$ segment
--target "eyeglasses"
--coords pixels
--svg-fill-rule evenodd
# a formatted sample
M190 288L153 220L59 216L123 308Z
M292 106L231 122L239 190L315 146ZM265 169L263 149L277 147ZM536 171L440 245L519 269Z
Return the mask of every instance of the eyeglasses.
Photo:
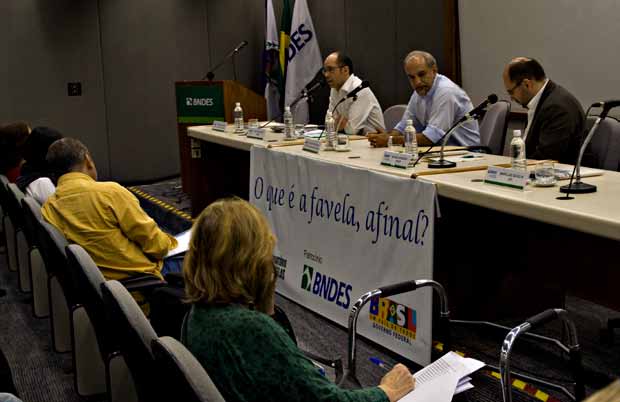
M323 67L322 70L323 73L331 73L338 69L340 69L344 67L345 66L342 65L334 67L331 66L327 67Z
M512 96L515 90L522 84L524 80L522 79L523 80L519 80L511 89L507 89L507 93L511 96Z

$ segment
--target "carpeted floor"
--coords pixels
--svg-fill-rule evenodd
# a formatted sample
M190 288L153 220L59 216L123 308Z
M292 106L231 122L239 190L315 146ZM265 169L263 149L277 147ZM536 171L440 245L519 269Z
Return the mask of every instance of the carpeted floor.
M16 292L16 275L7 271L5 256L0 255L0 287L7 289L8 294L0 299L0 346L12 367L14 380L21 397L27 402L50 401L79 401L73 390L73 377L70 372L71 358L69 354L59 355L50 350L49 320L33 318L28 296ZM615 331L612 345L600 342L599 327L609 317L619 317L618 313L578 298L568 297L566 306L576 325L583 352L583 360L588 394L604 386L620 374L620 331ZM345 329L278 295L276 301L286 312L296 333L299 345L304 350L332 359L340 357L345 365L347 357L347 334ZM140 201L149 214L170 232L176 233L191 226L186 214L189 210L189 198L178 189L178 179L151 186L137 186L132 189L147 195ZM567 385L572 379L567 361L557 347L520 338L515 348L512 363L513 369L546 377L554 382L560 380ZM476 327L453 325L451 331L455 350L494 365L498 364L500 346L506 332ZM399 359L387 350L361 340L358 344L358 378L364 386L376 385L385 372L368 362L369 356L377 356L389 363L394 363ZM498 379L487 369L474 374L472 383L477 387L455 397L455 401L502 401ZM523 391L513 387L513 400L518 401L570 401L564 394L530 383ZM556 323L545 327L538 332L562 338L562 327ZM157 199L180 209L181 213L162 205ZM511 326L519 323L508 322L503 324ZM419 369L409 362L412 370Z

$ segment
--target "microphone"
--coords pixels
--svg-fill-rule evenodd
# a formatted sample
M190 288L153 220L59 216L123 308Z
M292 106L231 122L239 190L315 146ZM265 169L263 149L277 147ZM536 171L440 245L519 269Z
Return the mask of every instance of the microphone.
M228 59L233 58L233 71L235 81L236 79L236 66L234 60L234 56L248 44L248 41L244 40L242 42L223 58L218 64L211 68L210 68L209 72L202 77L202 81L206 78L211 82L214 78L214 72L225 63Z
M496 94L490 94L485 100L461 118L461 121L465 121L467 120L480 118L482 113L486 108L489 104L493 104L497 102L498 98Z
M590 107L602 107L603 109L601 113L596 120L582 144L577 161L573 170L569 184L561 187L560 186L560 192L567 194L565 196L557 198L564 200L573 199L568 195L571 193L580 194L596 192L598 187L585 183L581 181L580 169L583 156L588 145L602 120L606 118L608 113L611 109L620 105L620 100L606 100L608 101L596 102ZM584 121L587 121L588 116L586 114ZM572 180L574 175L576 179L574 183Z
M247 45L248 45L248 41L244 40L233 50L233 53L237 53Z
M320 69L315 76L305 87L303 91L307 94L309 94L315 91L319 88L324 87L327 83L321 69Z
M352 98L358 99L357 98L357 94L362 90L369 87L369 81L365 80L359 86L348 93L345 99Z
M448 168L455 167L456 163L444 159L444 149L448 140L459 126L466 122L480 118L483 110L490 104L494 104L499 100L496 94L490 94L485 100L460 119L446 132L442 138L443 140L441 147L439 160L428 163L428 168Z

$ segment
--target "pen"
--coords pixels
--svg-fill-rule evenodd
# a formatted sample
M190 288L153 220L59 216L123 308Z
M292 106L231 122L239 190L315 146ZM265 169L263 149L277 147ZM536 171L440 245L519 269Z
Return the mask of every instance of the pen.
M376 357L370 357L369 360L374 364L383 369L387 371L391 370L394 367Z

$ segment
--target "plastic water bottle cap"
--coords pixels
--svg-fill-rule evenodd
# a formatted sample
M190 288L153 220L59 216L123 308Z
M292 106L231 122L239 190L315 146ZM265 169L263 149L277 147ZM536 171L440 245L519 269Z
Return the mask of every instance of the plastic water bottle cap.
M236 107L240 107L240 102L236 102Z
M513 137L521 137L521 130L514 130L513 133Z
M285 106L285 112L290 112L290 106Z
M413 123L412 119L408 119L406 122L407 125L409 126L413 125Z
M327 111L326 114L326 118L332 117L332 113L331 111Z

